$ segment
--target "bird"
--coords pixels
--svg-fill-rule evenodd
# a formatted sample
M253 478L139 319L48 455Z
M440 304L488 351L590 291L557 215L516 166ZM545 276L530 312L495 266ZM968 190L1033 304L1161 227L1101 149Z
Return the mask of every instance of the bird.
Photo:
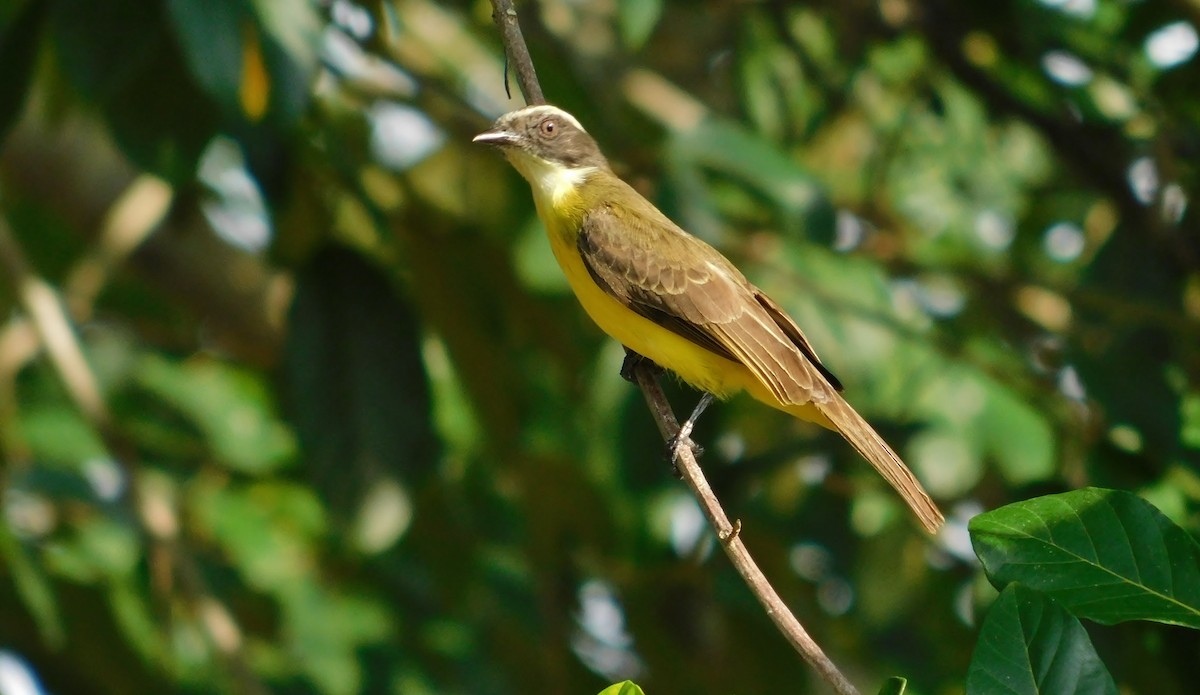
M554 255L578 301L593 322L634 356L649 360L706 395L693 417L714 397L723 400L743 391L770 407L837 432L899 493L923 527L934 535L945 520L938 507L899 456L841 395L842 385L824 365L802 331L782 307L752 283L718 250L679 227L642 195L615 174L597 143L574 116L557 106L538 104L506 113L472 141L496 147L528 183Z

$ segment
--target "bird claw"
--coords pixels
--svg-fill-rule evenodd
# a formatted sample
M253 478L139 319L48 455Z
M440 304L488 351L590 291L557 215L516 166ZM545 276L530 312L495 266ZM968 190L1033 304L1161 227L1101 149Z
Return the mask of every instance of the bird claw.
M704 449L689 438L699 417L713 400L713 396L709 393L705 393L686 421L680 426L678 431L667 441L667 452L675 477L681 478L678 466L678 458L681 446L685 445L691 448L693 454L696 459L703 455Z
M678 479L682 479L682 475L678 466L678 458L683 448L690 448L694 457L698 460L704 453L704 448L687 437L681 437L682 432L671 437L667 442L665 451L668 462L670 462L672 475Z

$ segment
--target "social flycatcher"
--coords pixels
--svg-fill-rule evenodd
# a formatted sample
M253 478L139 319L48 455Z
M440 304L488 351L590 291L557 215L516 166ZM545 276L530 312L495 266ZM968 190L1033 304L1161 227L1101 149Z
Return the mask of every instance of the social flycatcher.
M896 453L839 394L840 384L824 366L795 322L714 248L682 230L613 172L594 140L571 114L552 106L538 105L508 113L473 141L496 146L531 186L538 214L546 229L552 250L578 300L596 324L628 349L671 371L691 386L724 399L744 389L760 401L789 414L839 432L896 489L931 534L943 523L943 515Z

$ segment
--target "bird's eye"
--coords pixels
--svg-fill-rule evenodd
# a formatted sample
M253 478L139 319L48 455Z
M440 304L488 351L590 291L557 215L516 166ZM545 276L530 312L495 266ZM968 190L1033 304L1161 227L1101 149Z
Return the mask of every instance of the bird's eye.
M557 125L553 119L546 119L539 124L539 129L542 134L547 137L552 137L556 135L559 129Z

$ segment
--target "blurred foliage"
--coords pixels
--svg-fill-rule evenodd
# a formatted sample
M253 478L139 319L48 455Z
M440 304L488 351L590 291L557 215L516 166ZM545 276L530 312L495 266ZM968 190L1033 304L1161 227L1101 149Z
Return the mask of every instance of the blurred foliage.
M641 395L617 376L622 351L586 321L548 255L526 185L496 154L469 143L497 114L522 104L505 98L500 42L484 0L0 0L0 438L0 659L25 663L50 693L590 693L629 677L651 693L810 692L822 687L781 638L716 547L694 503L670 474ZM1015 500L1094 485L1132 490L1162 510L1180 545L1200 530L1200 215L1196 210L1200 125L1195 2L1106 0L733 2L543 0L520 5L525 34L549 99L578 115L622 175L692 232L719 246L797 318L854 403L908 459L951 514L949 529L934 542L923 537L885 486L838 438L739 398L711 410L698 429L710 478L768 576L834 660L868 691L899 673L914 693L960 693L987 606L999 622L1067 615L1061 605L989 588L966 533L969 517ZM1179 626L1134 621L1070 636L1091 644L1122 693L1188 693L1200 638ZM82 377L51 356L63 341L81 344L91 370ZM48 295L69 312L75 332L45 333ZM97 381L103 409L80 410L80 382ZM676 388L677 408L690 407L696 394Z

